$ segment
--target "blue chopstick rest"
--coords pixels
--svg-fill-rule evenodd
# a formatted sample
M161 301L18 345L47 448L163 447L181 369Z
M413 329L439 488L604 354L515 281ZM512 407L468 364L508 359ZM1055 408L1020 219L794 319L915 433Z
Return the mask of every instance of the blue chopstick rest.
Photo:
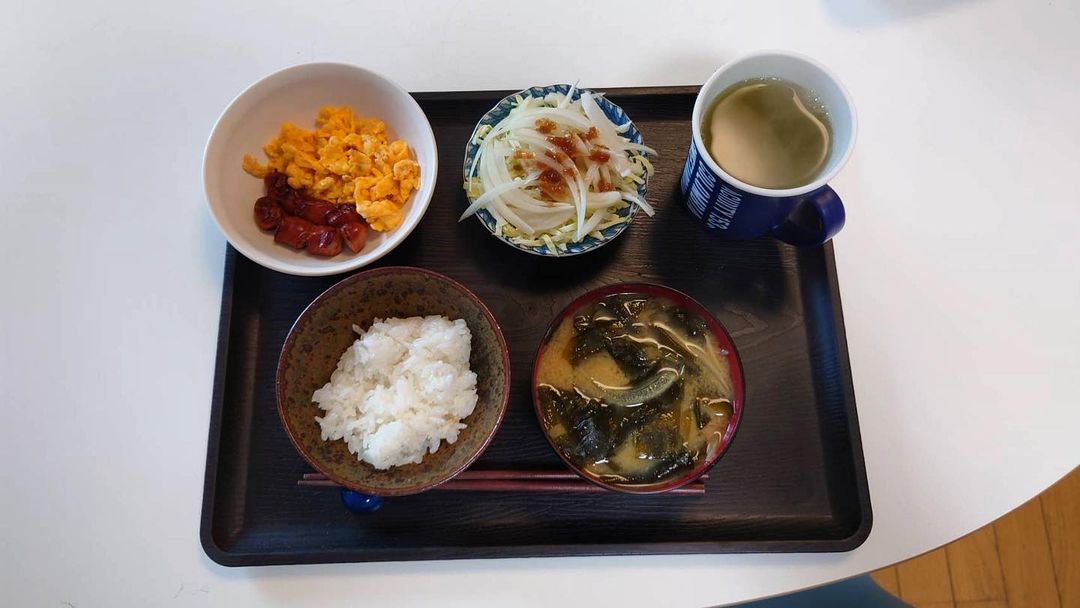
M364 494L343 488L340 491L341 499L345 507L352 513L369 513L377 510L383 505L383 500L380 496Z

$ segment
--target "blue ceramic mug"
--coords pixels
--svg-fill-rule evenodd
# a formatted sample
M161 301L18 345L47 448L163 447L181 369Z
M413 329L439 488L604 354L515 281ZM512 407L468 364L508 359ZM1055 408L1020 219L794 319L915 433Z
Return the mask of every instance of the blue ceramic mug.
M770 235L794 245L812 246L824 244L843 227L845 219L844 207L838 195L826 184L839 172L851 154L857 130L855 111L850 96L836 77L826 68L808 57L784 51L766 51L746 55L727 64L712 75L697 94L692 117L692 140L680 185L689 210L719 237L734 239L747 239ZM795 188L767 189L743 182L724 171L710 155L703 142L702 129L704 114L720 94L737 83L759 78L777 78L791 82L814 94L825 108L831 127L830 148L825 166L812 182Z

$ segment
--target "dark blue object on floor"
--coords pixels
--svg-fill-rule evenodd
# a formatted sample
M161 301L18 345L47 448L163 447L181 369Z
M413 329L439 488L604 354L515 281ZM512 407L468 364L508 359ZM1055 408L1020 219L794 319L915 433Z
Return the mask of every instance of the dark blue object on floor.
M349 511L355 513L369 513L378 510L382 505L383 501L381 497L373 495L369 495L342 488L340 491L342 502Z
M910 605L893 596L877 585L868 574L828 585L779 597L739 604L738 608L817 608L821 607L834 608L910 608Z

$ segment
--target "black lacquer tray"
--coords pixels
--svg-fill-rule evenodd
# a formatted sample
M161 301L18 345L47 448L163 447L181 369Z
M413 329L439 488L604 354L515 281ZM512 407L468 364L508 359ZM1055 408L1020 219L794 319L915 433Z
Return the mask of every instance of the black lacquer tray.
M502 428L473 469L559 469L561 463L542 435L533 414L529 386L535 350L551 319L571 300L596 286L622 281L655 282L686 292L710 309L730 331L742 358L747 386L743 422L730 450L711 471L704 497L445 491L388 499L378 512L356 516L342 507L337 491L297 487L296 482L309 469L288 440L275 411L274 376L279 350L293 321L315 297L342 277L294 277L264 269L228 248L201 524L202 545L213 560L228 565L614 554L847 551L863 543L871 528L871 512L832 246L800 250L769 239L730 243L711 236L691 217L678 196L678 180L690 137L690 116L696 87L608 90L609 97L632 117L648 144L660 152L647 197L659 210L653 219L639 213L630 228L613 242L582 256L550 260L514 250L490 236L477 219L456 222L465 205L460 169L465 142L478 120L505 92L417 93L437 137L441 169L431 206L413 235L376 265L414 265L442 272L473 290L489 307L501 325L509 345L513 377L511 402Z

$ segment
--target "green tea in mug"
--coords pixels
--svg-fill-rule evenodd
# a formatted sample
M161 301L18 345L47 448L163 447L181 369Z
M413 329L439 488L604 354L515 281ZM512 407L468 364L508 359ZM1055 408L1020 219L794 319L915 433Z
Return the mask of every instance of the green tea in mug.
M820 173L827 162L830 146L830 128L826 112L814 96L795 84L778 78L748 80L735 84L721 93L707 112L702 126L704 143L711 156L724 171L741 181L761 188L776 189L796 188L812 182Z

